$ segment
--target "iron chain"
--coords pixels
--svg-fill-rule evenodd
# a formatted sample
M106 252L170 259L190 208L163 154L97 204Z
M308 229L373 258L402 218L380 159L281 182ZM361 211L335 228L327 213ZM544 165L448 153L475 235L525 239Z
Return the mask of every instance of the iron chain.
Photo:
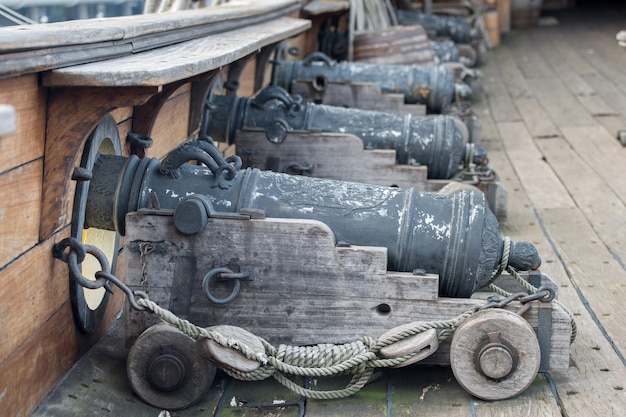
M132 308L138 311L145 311L145 308L136 303L138 298L148 299L147 293L143 291L134 291L121 280L111 273L110 265L104 252L95 246L84 244L75 238L71 237L62 240L53 247L53 255L58 259L68 264L69 274L71 279L81 286L88 289L97 289L103 287L109 292L112 292L111 284L115 285L123 291L127 297ZM100 264L101 270L95 273L95 280L91 280L85 277L82 273L79 266L85 258L87 253L95 257Z
M530 294L526 292L519 292L513 293L502 299L497 295L488 296L488 302L479 309L496 308L504 308L512 302L517 300L523 306L517 311L517 315L521 315L527 311L530 307L530 302L537 300L541 302L548 303L552 302L556 295L556 291L552 286L544 285L537 289L537 292Z

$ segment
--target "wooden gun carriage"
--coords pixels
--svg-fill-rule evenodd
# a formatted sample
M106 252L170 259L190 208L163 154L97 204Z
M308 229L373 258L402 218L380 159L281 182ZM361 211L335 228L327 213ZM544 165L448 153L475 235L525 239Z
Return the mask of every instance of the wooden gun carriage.
M224 324L241 327L273 343L291 345L342 344L367 336L375 338L411 323L450 320L470 309L484 305L489 292L476 292L472 298L448 298L438 296L438 275L422 273L400 273L387 270L386 248L337 244L331 230L322 222L295 219L254 218L244 215L227 217L216 213L200 233L192 236L182 235L173 224L171 212L155 210L143 210L127 215L127 236L129 240L125 281L132 289L147 291L150 298L161 306L202 327L220 325L215 329L224 330ZM436 334L420 334L421 338L409 343L409 349L423 348L424 363L452 366L458 382L476 396L492 400L511 397L525 390L538 371L563 370L569 366L571 323L569 315L555 303L532 303L521 317L510 311L521 306L513 302L507 310L483 310L489 315L458 328L453 338L438 346ZM130 341L137 339L130 352L129 377L139 396L162 407L183 407L198 399L191 393L182 398L174 393L160 391L142 380L151 364L145 357L158 355L164 345L181 345L180 350L205 367L207 363L194 355L195 349L188 336L159 327L157 318L127 307L126 312L126 334ZM500 360L515 358L515 365L503 370L484 363L481 372L478 352L490 335L497 334L503 344ZM220 351L213 351L220 366L230 370L246 359ZM495 282L513 293L525 290L506 273ZM525 277L537 285L554 285L549 278L537 271ZM219 273L226 270L246 273L246 278L219 280ZM195 395L200 396L213 379L206 375ZM484 376L490 372L501 373L506 378ZM207 298L206 291L213 293L213 301ZM156 326L139 336L151 324ZM211 367L203 372L210 376Z

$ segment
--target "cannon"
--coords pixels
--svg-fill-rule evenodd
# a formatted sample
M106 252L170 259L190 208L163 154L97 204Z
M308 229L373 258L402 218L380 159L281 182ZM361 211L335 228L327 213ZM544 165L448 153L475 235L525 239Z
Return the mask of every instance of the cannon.
M318 52L307 56L303 61L291 60L279 60L274 63L272 77L272 84L283 88L291 93L296 93L294 83L303 83L310 84L312 92L323 93L327 90L330 82L339 83L372 83L378 85L384 93L402 93L406 104L425 104L429 113L442 113L454 100L456 96L467 97L472 93L471 86L466 84L455 83L452 72L442 65L387 65L352 62L339 62L331 60L324 54ZM302 88L298 89L298 93L303 92ZM304 99L309 98L303 94Z
M421 25L426 31L431 33L438 37L448 38L456 43L464 44L471 43L476 37L473 30L464 18L453 16L443 16L432 14L427 14L409 10L397 9L396 13L399 23L403 25Z
M427 166L429 179L449 179L459 172L463 165L474 164L483 168L487 163L486 150L477 146L468 154L468 130L460 120L452 116L439 115L424 117L415 117L411 115L343 108L310 103L302 104L299 97L290 95L281 87L269 86L253 98L212 95L207 104L200 133L221 142L235 143L239 130L263 132L269 141L276 144L284 142L289 132L336 132L354 135L362 139L364 149L390 149L396 151L396 163L402 165L409 164Z
M175 314L241 344L262 350L255 333L274 343L320 346L348 342L365 334L385 339L419 323L441 320L452 323L469 309L475 313L456 329L451 343L434 328L380 351L388 361L419 353L400 367L420 360L438 364L451 364L461 385L475 395L489 400L509 398L529 387L539 369L566 369L569 351L560 335L570 330L569 318L560 307L548 303L528 304L521 316L505 309L479 311L485 298L467 298L493 279L495 269L502 270L505 252L509 268L536 269L541 261L533 244L522 242L507 244L499 235L497 222L485 205L483 194L468 191L446 195L241 169L237 157L223 159L207 141L192 141L177 148L162 160L99 154L94 165L88 191L85 226L125 233L126 249L126 294L147 293L152 301ZM132 308L134 300L126 309L126 337L132 340L127 369L130 385L140 398L158 408L183 409L204 396L216 370L205 359L231 373L252 372L261 365L202 336L194 340L186 333L158 323L159 319ZM551 280L535 271L525 278L540 284ZM491 362L503 350L508 361L495 367ZM516 301L507 308L518 308Z
M456 43L459 50L460 58L461 62L470 67L481 64L485 60L486 48L483 40L480 36L478 31L474 30L463 17L451 16L443 16L432 14L426 14L411 10L397 9L396 13L398 21L401 25L421 25L430 34L434 37L449 39Z
M182 233L197 233L205 227L210 211L238 212L242 209L261 209L267 217L312 219L321 221L330 227L337 240L356 245L381 246L388 248L388 269L407 272L419 269L440 275L440 292L446 296L467 297L488 282L500 263L503 243L498 233L498 222L487 206L483 194L465 191L448 196L439 194L300 176L288 175L252 169L236 171L230 163L209 168L185 164L189 160L210 162L212 157L206 150L212 147L207 142L195 141L179 147L163 160L101 155L96 163L88 197L86 222L90 227L125 232L125 215L151 205L174 210L174 222ZM512 244L509 263L522 270L536 269L541 262L533 246L527 243Z

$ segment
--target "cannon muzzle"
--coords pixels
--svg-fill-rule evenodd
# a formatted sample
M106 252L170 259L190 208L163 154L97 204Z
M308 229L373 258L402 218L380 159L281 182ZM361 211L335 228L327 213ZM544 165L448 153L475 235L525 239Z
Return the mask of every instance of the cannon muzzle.
M365 149L394 149L396 153L396 162L401 165L423 165L428 167L428 179L450 179L462 169L466 163L474 163L466 158L467 152L468 129L457 117L443 115L418 117L412 115L363 110L313 104L302 104L297 96L291 96L282 88L270 85L254 98L227 96L213 96L207 108L203 122L204 134L216 140L232 143L236 142L236 132L242 129L263 131L269 141L278 144L285 140L287 132L294 131L307 132L332 132L353 134L362 140Z
M161 162L156 159L100 155L94 167L93 178L90 183L85 222L89 227L125 232L125 214L144 208L157 207L162 210L173 210L174 224L182 233L191 234L204 228L210 215L220 212L238 213L243 209L262 209L267 217L317 220L329 225L337 241L362 246L387 247L388 270L404 272L423 271L440 275L440 294L453 297L467 297L488 282L500 265L505 244L499 234L497 220L487 207L482 193L465 191L451 195L418 192L414 189L402 189L275 173L249 169L244 171L222 171L183 162L178 156L203 161L202 154L193 144L184 144ZM511 244L508 264L520 270L536 269L541 263L533 244L523 242ZM221 172L232 173L222 177Z

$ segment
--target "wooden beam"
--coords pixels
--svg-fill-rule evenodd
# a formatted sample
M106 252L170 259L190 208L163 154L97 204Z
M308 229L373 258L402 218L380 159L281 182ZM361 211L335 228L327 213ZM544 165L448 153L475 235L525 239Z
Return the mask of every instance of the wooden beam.
M51 257L53 244L70 234L68 229L66 233L57 235L29 251L2 270L1 275L0 297L3 301L0 305L0 315L3 319L2 323L4 330L0 336L0 363L8 357L54 314L69 297L68 272L67 265ZM28 309L28 314L17 314L24 309ZM41 277L44 270L47 277L44 281Z
M0 269L4 266L39 242L39 227L41 211L41 199L42 185L41 180L43 169L43 160L39 159L0 175L0 194L3 200L3 205L1 210L3 220L0 225Z
M237 151L243 162L243 166L284 173L288 166L298 163L303 166L310 165L313 171L307 174L322 178L328 178L387 186L397 186L403 188L413 187L424 192L427 186L427 166L398 165L396 161L396 151L391 149L387 150L365 150L361 139L353 135L338 133L288 133L284 142L278 145L267 140L264 132L249 130L241 130L236 133Z
M199 130L204 114L204 108L205 102L210 93L215 79L221 73L217 72L211 72L208 78L200 80L194 81L191 84L191 91L189 116L188 135L195 135Z
M77 359L79 355L77 340L78 334L73 322L69 299L36 331L9 357L0 363L0 392L2 396L1 410L3 415L11 416L30 415L31 411L52 388L63 375L67 372Z
M190 106L191 92L189 84L185 84L175 91L173 93L167 101L163 103L162 109L154 117L154 123L150 135L154 142L153 146L146 150L148 155L152 157L162 158L173 149L183 142L189 140L189 134L188 130Z
M156 118L165 102L170 99L173 93L186 83L185 81L180 81L166 85L159 93L154 95L145 103L135 107L132 125L132 132L143 135L150 135Z
M262 1L244 1L215 7L160 14L149 14L119 17L114 19L93 19L37 25L2 28L2 35L0 41L0 78L54 69L56 68L109 59L191 40L214 34L251 26L277 18L300 9L300 2L296 0L264 0Z
M126 86L160 86L218 69L256 52L266 46L298 34L308 29L311 25L308 20L281 17L275 20L230 31L206 36L181 43L110 60L55 70L43 75L42 83L46 86L108 86L115 87Z
M265 47L260 50L256 57L256 66L254 80L254 86L253 88L254 92L260 91L264 87L265 83L265 78L266 72L269 68L268 64L271 58L275 51L278 44L276 43Z

